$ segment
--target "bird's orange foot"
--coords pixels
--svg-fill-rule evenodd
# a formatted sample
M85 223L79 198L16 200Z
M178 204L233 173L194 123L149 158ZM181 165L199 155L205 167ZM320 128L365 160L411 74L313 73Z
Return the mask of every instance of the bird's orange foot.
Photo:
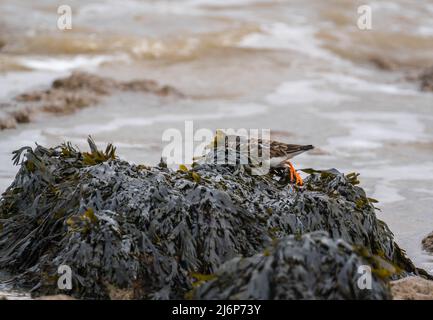
M300 175L299 175L290 161L286 161L286 165L289 167L290 181L293 182L295 181L296 185L302 186L303 185L303 181Z

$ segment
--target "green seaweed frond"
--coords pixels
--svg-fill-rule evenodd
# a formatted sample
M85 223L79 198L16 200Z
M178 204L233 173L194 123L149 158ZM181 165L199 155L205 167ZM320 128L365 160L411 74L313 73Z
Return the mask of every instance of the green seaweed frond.
M177 170L184 172L188 172L189 171L187 167L183 164L181 164L180 166L179 164L179 169Z
M192 272L190 275L192 278L196 280L193 284L194 287L197 287L206 282L212 280L216 278L216 275L214 274L204 274Z
M99 164L105 162L109 160L114 160L116 157L116 147L114 147L112 143L108 144L104 152L97 149L97 147L93 139L89 136L88 138L88 142L91 150L91 152L84 152L82 153L83 159L83 163L87 165L94 165Z
M382 279L388 279L393 276L401 274L403 270L394 263L387 259L385 253L382 251L378 250L372 255L365 247L359 246L354 246L354 251L366 260L370 266L373 274Z
M360 182L358 178L360 175L359 173L353 172L346 175L347 180L348 178L349 183L353 184L351 185L356 185L360 184Z

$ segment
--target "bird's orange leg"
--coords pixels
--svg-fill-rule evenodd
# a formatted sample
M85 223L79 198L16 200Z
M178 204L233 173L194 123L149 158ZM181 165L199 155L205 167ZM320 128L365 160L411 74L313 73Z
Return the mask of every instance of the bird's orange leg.
M286 165L289 167L290 173L290 181L294 182L294 177L295 179L295 183L300 186L304 185L303 184L303 181L300 175L299 175L290 161L285 161Z

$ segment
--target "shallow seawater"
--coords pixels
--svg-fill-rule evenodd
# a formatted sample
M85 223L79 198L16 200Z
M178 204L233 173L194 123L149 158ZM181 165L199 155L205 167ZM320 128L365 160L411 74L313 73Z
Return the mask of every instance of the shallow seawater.
M433 273L433 258L422 251L420 242L433 228L433 93L420 92L417 83L405 80L407 76L433 64L433 2L381 1L373 5L373 30L361 31L356 27L358 1L284 1L247 0L123 1L70 1L74 13L72 30L63 32L56 29L56 1L43 0L36 3L28 1L0 1L0 39L7 44L0 50L0 100L10 99L15 94L34 88L48 87L51 81L78 69L122 80L146 78L174 86L186 94L186 98L164 98L136 93L118 93L106 97L97 105L70 115L53 116L41 114L31 123L0 132L0 189L4 190L10 183L17 170L10 161L12 151L24 145L38 144L53 146L67 140L85 149L87 135L91 134L100 145L111 142L118 146L118 154L123 158L136 163L155 164L159 161L163 147L162 134L168 127L184 131L185 121L193 120L195 130L202 128L270 128L279 140L294 143L314 144L321 152L301 155L293 161L297 168L336 168L344 172L360 172L362 185L370 196L379 200L377 216L389 225L398 242L417 265ZM377 60L388 64L391 70L383 70L376 67Z

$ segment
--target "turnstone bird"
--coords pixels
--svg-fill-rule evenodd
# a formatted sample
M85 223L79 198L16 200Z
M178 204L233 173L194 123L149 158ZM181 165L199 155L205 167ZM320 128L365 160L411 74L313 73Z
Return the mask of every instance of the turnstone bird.
M276 141L270 140L270 164L271 168L285 167L289 168L290 176L290 181L294 181L299 185L303 185L303 181L302 179L295 169L293 165L289 160L296 156L309 150L315 149L313 145L304 145L288 144Z
M303 185L303 181L300 175L298 174L293 165L289 160L298 155L314 148L312 145L306 145L288 144L272 140L256 139L249 139L243 136L227 135L218 130L212 143L209 145L210 149L214 149L218 147L224 146L226 150L229 149L236 150L238 153L240 149L246 152L239 152L242 153L247 153L246 157L248 158L249 163L258 163L256 158L254 161L252 154L254 154L251 150L262 150L255 153L256 154L261 153L263 157L264 150L266 151L269 158L269 168L289 168L290 180L298 185ZM225 141L222 145L221 141Z

